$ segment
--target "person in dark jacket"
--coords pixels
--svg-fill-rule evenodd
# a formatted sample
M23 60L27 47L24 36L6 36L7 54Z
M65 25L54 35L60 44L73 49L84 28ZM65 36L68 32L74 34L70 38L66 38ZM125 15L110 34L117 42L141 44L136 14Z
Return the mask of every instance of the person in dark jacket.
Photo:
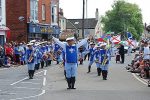
M0 67L4 66L3 57L4 59L4 50L2 46L0 44Z
M124 46L123 44L120 44L120 47L117 49L119 49L119 53L121 57L121 62L123 65L125 57Z

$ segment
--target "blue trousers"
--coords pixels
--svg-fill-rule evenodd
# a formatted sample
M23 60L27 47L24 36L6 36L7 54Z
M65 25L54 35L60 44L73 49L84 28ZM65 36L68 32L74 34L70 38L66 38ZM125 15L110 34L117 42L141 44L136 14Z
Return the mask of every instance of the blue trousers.
M91 66L94 62L94 60L89 62L89 66Z
M107 65L101 65L101 69L104 70L106 70L107 72L109 64L105 64Z
M77 75L77 63L65 63L66 76L67 78L76 77Z
M27 64L28 68L28 70L35 70L35 63L29 63L31 64Z

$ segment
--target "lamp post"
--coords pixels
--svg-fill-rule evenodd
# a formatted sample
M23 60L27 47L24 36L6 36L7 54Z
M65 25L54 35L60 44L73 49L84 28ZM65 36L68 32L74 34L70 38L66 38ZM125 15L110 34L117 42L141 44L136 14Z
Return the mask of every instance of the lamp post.
M83 0L83 12L82 25L82 38L84 38L84 25L85 13L85 0Z

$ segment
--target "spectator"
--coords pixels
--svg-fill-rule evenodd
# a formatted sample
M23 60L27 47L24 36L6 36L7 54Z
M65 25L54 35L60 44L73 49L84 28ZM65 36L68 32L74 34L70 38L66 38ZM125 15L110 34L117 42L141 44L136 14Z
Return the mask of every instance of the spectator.
M3 62L4 56L4 50L2 46L0 44L0 67L3 67L4 65L4 60Z
M6 56L12 59L10 60L13 61L13 57L14 51L12 45L9 43L5 49L6 53Z
M148 45L148 42L145 42L144 45L144 53L143 51L144 60L149 60L150 58L150 49Z
M20 64L20 53L18 44L16 44L14 48L15 60L16 64Z

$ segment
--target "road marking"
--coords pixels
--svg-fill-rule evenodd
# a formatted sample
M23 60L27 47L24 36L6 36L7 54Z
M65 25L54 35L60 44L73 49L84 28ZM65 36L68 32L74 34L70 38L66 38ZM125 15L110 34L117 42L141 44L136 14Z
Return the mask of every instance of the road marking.
M45 94L45 90L42 90L42 92L40 94L32 96L20 98L12 99L9 100L17 100L28 99L38 97L44 94Z
M47 73L47 70L45 70L44 73L45 77Z
M5 70L10 68L1 68L0 71Z
M46 84L46 78L44 76L43 81L43 86L47 85Z
M14 85L23 81L29 78L27 77L24 78L11 84L9 85ZM39 74L40 73L45 72L43 71L39 71L41 72L37 72L35 75Z
M28 82L22 82L20 83L29 84L36 84L34 85L39 84L41 83Z
M139 78L136 74L132 73L133 76L139 81L145 85L147 85L147 82L146 82Z
M40 88L34 88L22 87L15 87L13 88L22 89L27 89L36 90L40 90Z

